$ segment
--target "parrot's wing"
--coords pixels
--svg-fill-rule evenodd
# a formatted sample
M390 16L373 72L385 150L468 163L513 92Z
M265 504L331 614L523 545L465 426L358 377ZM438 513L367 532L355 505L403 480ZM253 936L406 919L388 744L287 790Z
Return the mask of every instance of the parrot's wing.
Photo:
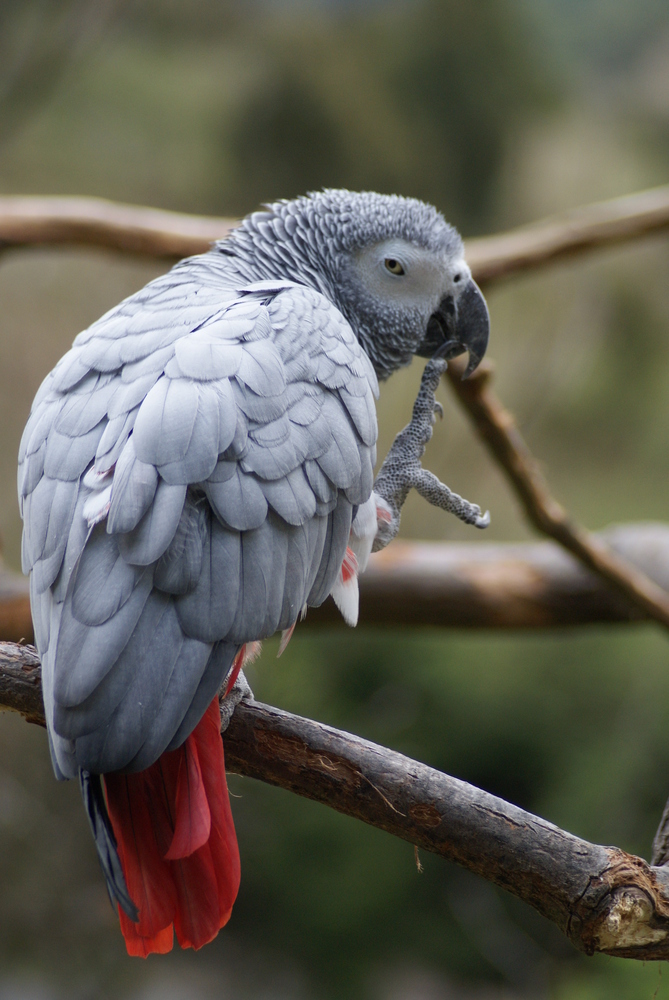
M39 391L20 448L19 488L25 523L23 546L24 571L30 571L36 639L43 662L45 699L57 766L68 777L79 767L95 772L145 768L168 747L184 740L218 689L240 645L293 625L305 604L319 605L333 589L346 549L354 508L368 500L372 489L376 434L374 370L344 318L319 292L287 281L233 287L218 254L188 260L117 307L81 335Z

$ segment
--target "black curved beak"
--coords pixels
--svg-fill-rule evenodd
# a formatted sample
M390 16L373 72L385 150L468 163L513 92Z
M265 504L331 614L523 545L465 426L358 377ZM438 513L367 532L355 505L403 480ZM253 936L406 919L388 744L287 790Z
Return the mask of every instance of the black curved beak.
M422 357L436 358L443 357L449 359L467 351L470 357L463 378L467 378L477 367L484 356L488 345L490 322L486 302L475 281L471 280L459 296L456 304L451 296L444 299L437 310L430 318L424 340L420 344L416 354Z

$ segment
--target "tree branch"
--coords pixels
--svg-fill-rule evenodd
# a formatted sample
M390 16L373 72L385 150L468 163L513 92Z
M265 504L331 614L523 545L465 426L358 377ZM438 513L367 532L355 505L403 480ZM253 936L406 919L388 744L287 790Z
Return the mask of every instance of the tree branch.
M225 236L237 220L190 215L122 204L95 198L8 196L0 198L0 248L36 245L76 244L100 246L131 253L172 260L206 251L214 240ZM669 229L669 185L628 196L575 209L562 215L504 233L466 241L467 258L477 282L486 284L505 276L542 267L555 260L609 245L628 241Z
M97 198L80 197L0 196L0 250L33 245L47 246L63 244L92 245L129 253L173 260L207 251L213 241L225 237L238 220L198 216L118 203Z
M366 572L360 577L360 626L430 626L464 628L536 628L611 623L629 623L648 619L649 615L552 542L509 544L414 543L395 540L386 550L372 556ZM669 525L651 523L619 525L595 537L664 588L669 588ZM0 563L0 639L16 642L33 640L27 578L3 569ZM327 601L321 608L311 609L299 629L343 625L343 621L333 602Z
M669 873L664 868L651 868L643 859L582 840L546 821L462 781L382 747L349 734L257 702L241 702L224 737L227 769L269 783L326 805L467 868L518 896L556 924L580 950L647 960L669 959ZM33 648L0 642L0 705L21 712L29 721L44 725L38 656Z
M537 463L521 435L510 412L505 409L490 387L493 366L485 360L470 378L462 381L463 363L456 360L449 363L447 375L458 398L472 419L479 434L503 470L520 500L531 523L542 533L552 538L578 558L583 564L613 586L646 615L669 629L669 593L626 559L620 557L599 538L571 520L565 510L551 495Z
M554 261L603 247L626 242L669 229L669 185L618 198L581 207L508 232L466 241L466 256L477 282L487 284L497 279L541 267Z

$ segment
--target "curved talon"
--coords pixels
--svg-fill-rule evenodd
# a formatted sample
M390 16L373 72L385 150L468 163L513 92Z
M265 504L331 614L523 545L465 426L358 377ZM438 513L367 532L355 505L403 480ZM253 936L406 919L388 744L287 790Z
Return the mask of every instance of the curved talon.
M433 412L442 420L444 416L444 410L443 405L439 402L435 400L433 408Z
M480 529L486 529L490 524L490 512L486 511L483 515L478 516L474 523L474 526Z

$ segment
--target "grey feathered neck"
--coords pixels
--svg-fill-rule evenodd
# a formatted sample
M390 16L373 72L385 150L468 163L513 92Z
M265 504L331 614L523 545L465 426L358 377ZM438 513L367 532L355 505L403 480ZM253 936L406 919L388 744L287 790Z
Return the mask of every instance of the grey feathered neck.
M377 342L373 330L354 306L355 301L346 285L346 265L354 251L386 239L399 237L431 251L455 254L462 251L461 237L434 207L416 199L370 192L357 193L342 189L327 189L291 200L282 200L266 206L266 210L252 213L226 238L216 244L215 251L232 259L236 271L246 280L285 278L311 286L329 298L346 316L382 378L410 360L411 354L404 345L384 358L382 345ZM395 317L376 315L374 320L391 328ZM390 328L385 339L393 339Z

